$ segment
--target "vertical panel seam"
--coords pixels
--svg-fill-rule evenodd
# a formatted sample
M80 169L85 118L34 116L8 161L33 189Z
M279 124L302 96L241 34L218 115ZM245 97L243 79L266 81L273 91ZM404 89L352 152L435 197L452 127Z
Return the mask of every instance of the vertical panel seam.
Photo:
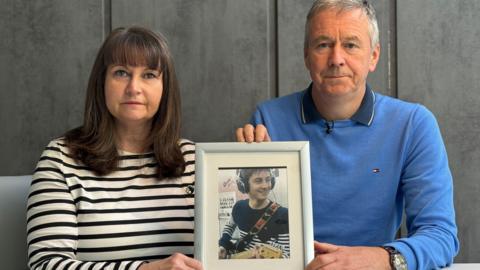
M275 35L274 37L275 43L275 91L274 95L277 97L279 96L279 64L278 66L279 60L278 62L279 56L279 40L278 35L279 37L278 28L278 14L279 16L278 7L278 0L274 0L274 10L275 14L274 18L275 18L274 23L274 27Z
M270 68L269 73L269 77L270 89L269 98L279 97L279 71L278 60L279 56L278 47L279 47L278 40L278 0L271 0L266 3L269 3L269 11L268 13L270 18L268 20L269 25L268 29L269 33L268 37L270 41L269 42L269 50L274 50L269 52L269 66Z
M393 68L392 76L391 80L393 80L393 84L392 85L393 89L392 90L394 97L399 98L398 79L398 69L399 71L398 64L398 52L397 47L398 49L397 36L397 24L398 26L397 19L397 9L398 11L397 5L398 1L397 0L393 0L392 10L391 29L391 38L390 36L392 47L391 49L392 51L390 56L394 63L392 68Z
M103 0L103 15L104 19L103 40L106 38L111 31L112 29L112 5L111 0Z

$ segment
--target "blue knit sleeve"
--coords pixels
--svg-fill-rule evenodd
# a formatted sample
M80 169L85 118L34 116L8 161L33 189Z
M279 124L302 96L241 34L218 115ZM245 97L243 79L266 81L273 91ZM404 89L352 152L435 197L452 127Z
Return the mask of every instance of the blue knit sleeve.
M458 253L459 246L453 201L453 186L451 173L449 169L446 151L438 125L432 113L424 107L419 105L410 118L409 128L410 132L407 144L407 154L401 177L401 187L405 200L405 209L408 233L406 238L399 239L386 245L395 247L406 257L409 269L434 269L450 265L453 261L454 256Z
M257 107L255 111L250 120L250 125L251 123L254 127L255 126L259 124L264 124L264 121L259 107Z

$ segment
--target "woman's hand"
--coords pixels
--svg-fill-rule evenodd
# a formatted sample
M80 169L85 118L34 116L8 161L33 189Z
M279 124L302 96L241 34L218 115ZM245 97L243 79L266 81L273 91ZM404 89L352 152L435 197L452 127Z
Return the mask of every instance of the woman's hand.
M147 263L141 265L137 270L174 270L172 269L179 270L203 270L203 266L199 261L179 253L176 253L165 259L154 261Z

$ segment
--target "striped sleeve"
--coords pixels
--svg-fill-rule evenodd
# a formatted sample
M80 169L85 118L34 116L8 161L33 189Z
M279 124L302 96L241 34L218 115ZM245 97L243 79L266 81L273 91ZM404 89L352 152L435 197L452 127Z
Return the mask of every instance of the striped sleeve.
M281 250L282 250L282 258L290 258L290 245L289 234L287 233L283 233L285 234L279 234L278 239L276 242L272 242L271 245Z
M62 157L63 153L57 141L52 141L45 149L36 167L31 185L27 203L27 228L28 260L30 269L38 270L89 269L119 269L130 270L137 269L144 261L104 261L100 262L82 261L76 259L78 239L78 232L77 211L75 203L64 176Z
M231 250L233 249L233 245L231 241L233 233L237 227L237 225L234 220L232 216L229 221L225 225L223 229L222 235L219 241L219 245L223 247L227 250Z

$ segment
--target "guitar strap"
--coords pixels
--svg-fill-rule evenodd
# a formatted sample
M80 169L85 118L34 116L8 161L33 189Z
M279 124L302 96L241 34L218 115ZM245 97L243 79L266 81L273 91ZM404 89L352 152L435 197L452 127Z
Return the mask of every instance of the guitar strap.
M280 207L280 205L273 201L270 205L256 223L255 223L247 234L236 242L235 246L235 250L237 250L233 253L236 253L244 249L253 239L253 237L261 231Z
M254 225L250 230L249 234L255 235L259 233L269 221L271 218L273 216L280 206L276 202L272 202L272 204L266 209L264 213L260 218Z

